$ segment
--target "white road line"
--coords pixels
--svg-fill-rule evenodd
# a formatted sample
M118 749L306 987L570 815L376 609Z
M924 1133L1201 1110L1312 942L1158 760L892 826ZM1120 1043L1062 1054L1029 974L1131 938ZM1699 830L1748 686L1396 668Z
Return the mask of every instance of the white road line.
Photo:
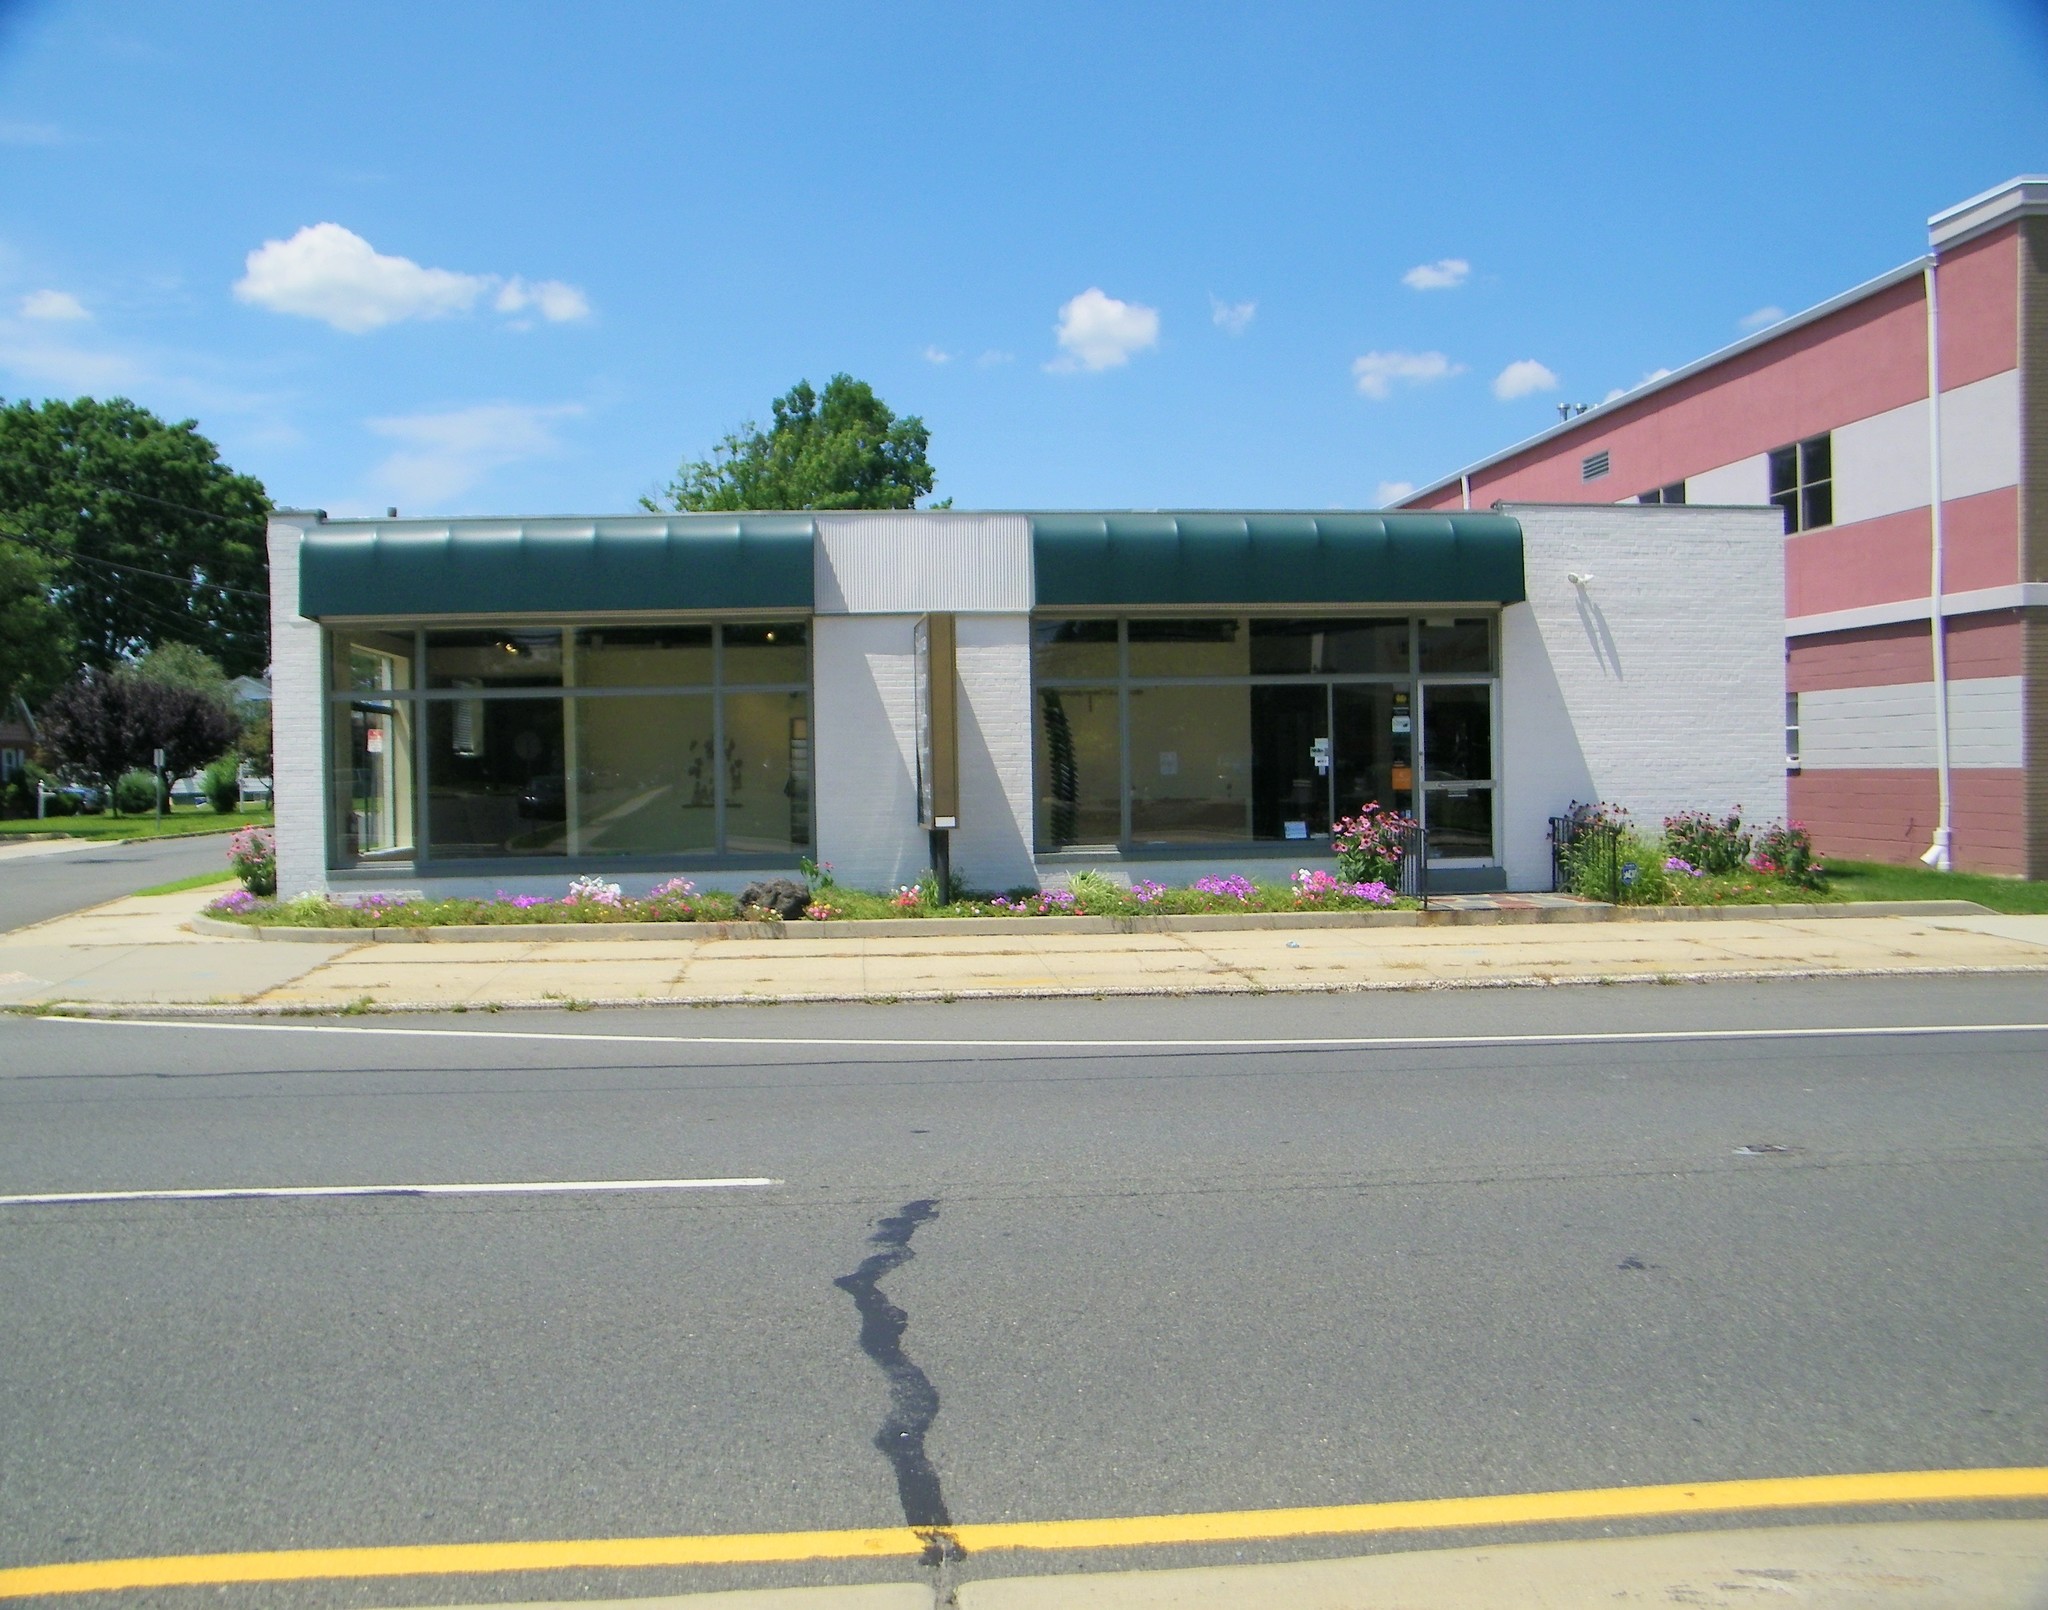
M609 1193L712 1190L772 1187L785 1182L775 1178L732 1178L352 1185L336 1186L291 1186L44 1193L0 1196L0 1207L158 1201L206 1201L267 1199Z
M924 1050L1025 1050L1030 1051L1384 1049L1506 1048L1606 1044L1667 1044L1726 1041L1771 1041L2048 1033L2048 1023L1809 1027L1552 1033L1548 1034L1380 1037L1058 1039L1054 1038L892 1038L844 1036L709 1036L465 1030L286 1023L234 1023L192 1019L152 1020L46 1016L34 1021L111 1028L175 1029L204 1032L315 1034L607 1045Z

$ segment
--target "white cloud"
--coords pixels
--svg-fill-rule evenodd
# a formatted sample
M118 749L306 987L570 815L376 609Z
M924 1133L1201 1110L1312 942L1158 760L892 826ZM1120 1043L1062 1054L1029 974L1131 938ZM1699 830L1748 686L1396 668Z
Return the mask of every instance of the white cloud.
M590 307L587 298L580 289L558 280L546 280L530 283L515 276L505 282L494 299L494 306L500 313L515 314L531 309L550 322L571 322L589 317Z
M1631 392L1673 373L1668 367L1660 367L1645 373L1633 386L1612 388L1602 399L1603 406L1627 395Z
M1210 298L1213 324L1228 334L1234 336L1241 335L1255 318L1257 311L1257 300L1247 300L1235 303L1223 301L1212 294Z
M1404 480L1381 481L1378 486L1378 495L1379 505L1384 508L1398 503L1410 496L1415 490L1414 484Z
M944 365L953 361L956 355L933 344L927 344L921 353L924 360L935 365Z
M1046 366L1050 369L1067 373L1077 368L1098 371L1126 364L1135 353L1157 346L1161 319L1156 309L1111 297L1093 286L1062 305L1054 334L1065 355Z
M20 316L28 319L42 321L81 321L90 319L91 315L76 296L68 292L46 289L30 293L22 298L19 307Z
M75 394L128 392L155 378L149 371L129 357L118 353L88 350L14 327L0 326L0 369Z
M1537 393L1556 389L1559 383L1557 376L1543 364L1533 359L1524 359L1510 363L1493 381L1492 390L1495 397L1503 401L1517 399Z
M335 223L322 223L303 228L287 240L271 240L247 255L244 276L232 287L238 300L279 312L314 318L348 333L362 333L393 323L469 312L489 293L497 311L513 316L530 310L555 323L587 317L589 302L580 290L556 279L530 283L517 277L471 274L423 266L407 258L379 253L364 238Z
M1373 351L1359 356L1352 365L1352 371L1359 393L1383 401L1391 395L1392 383L1397 380L1413 384L1423 384L1447 378L1464 371L1465 365L1454 363L1440 352Z
M55 146L64 143L63 129L54 124L17 121L0 121L0 146L23 147L40 147Z
M977 366L985 368L1007 364L1014 361L1015 355L1008 351L997 349L987 349L976 360Z
M1417 265L1402 275L1402 283L1412 289L1420 291L1450 289L1462 285L1469 276L1471 266L1467 260L1446 257L1433 263Z
M1767 305L1756 310L1740 319L1737 326L1745 332L1752 332L1782 321L1786 316L1785 310L1775 305Z
M369 419L370 431L403 444L377 467L376 480L382 491L402 506L435 506L462 495L495 470L520 460L554 454L562 446L553 426L559 421L584 413L581 404L537 406L497 403L441 412Z

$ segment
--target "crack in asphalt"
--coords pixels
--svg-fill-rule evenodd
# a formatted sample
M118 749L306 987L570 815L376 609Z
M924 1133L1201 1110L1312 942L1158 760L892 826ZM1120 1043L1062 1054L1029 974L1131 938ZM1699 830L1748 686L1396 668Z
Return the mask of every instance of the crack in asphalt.
M834 1285L851 1296L861 1317L860 1347L885 1374L889 1388L889 1410L872 1442L892 1467L906 1524L927 1540L923 1563L941 1574L937 1602L949 1602L943 1580L945 1569L964 1554L955 1537L940 1478L927 1453L924 1440L941 1406L938 1391L902 1347L909 1316L882 1292L879 1282L916 1256L910 1244L916 1228L937 1218L940 1204L932 1198L906 1202L896 1214L880 1219L869 1243L877 1248L853 1273L836 1279Z

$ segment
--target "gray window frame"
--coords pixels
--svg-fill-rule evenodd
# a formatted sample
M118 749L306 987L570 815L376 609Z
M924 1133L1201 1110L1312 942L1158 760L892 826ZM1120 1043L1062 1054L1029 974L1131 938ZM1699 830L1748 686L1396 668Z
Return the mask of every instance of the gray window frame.
M1494 851L1492 858L1431 858L1431 865L1449 868L1493 868L1503 865L1502 836L1504 784L1500 776L1502 614L1499 605L1463 604L1413 610L1355 609L1304 606L1227 612L1184 605L1143 610L1065 607L1035 611L1031 617L1032 823L1033 856L1040 859L1085 858L1113 853L1123 858L1299 857L1304 851L1300 840L1242 840L1164 845L1133 842L1130 695L1134 688L1161 686L1301 686L1373 685L1407 689L1414 727L1415 787L1411 790L1417 820L1427 829L1427 794L1432 786L1426 763L1422 699L1430 686L1481 685L1489 687L1494 775L1489 781L1462 780L1459 786L1491 789ZM1238 620L1247 634L1256 619L1406 620L1409 626L1409 663L1406 672L1361 673L1327 672L1176 676L1130 672L1130 623L1134 620ZM1041 689L1097 690L1114 687L1118 702L1119 778L1119 836L1115 845L1047 846L1039 842L1038 802L1043 781L1038 775L1037 740ZM1116 671L1045 678L1039 675L1035 629L1042 621L1088 619L1117 621ZM1483 618L1489 622L1489 672L1425 672L1421 669L1422 629L1427 621Z
M805 612L766 610L699 616L391 620L379 618L341 618L322 621L322 775L328 872L342 880L372 876L386 882L394 871L480 876L613 870L777 867L816 851L815 616ZM714 765L714 849L601 856L582 852L575 845L563 856L435 858L431 853L432 767L426 706L445 702L560 699L570 732L569 709L579 699L700 696L711 700L713 756L724 755L725 698L733 694L801 694L811 759L808 845L791 845L788 855L727 851L725 766ZM361 700L353 690L332 687L335 638L360 630L412 636L415 687L380 691L376 702L415 706L411 735L414 788L412 857L371 860L346 856L335 800L335 715ZM625 686L581 685L574 682L574 634L580 630L678 627L712 627L712 676L709 682ZM554 631L563 634L562 682L554 687L427 688L427 634L448 630ZM805 627L803 680L725 681L725 628L799 622ZM574 739L565 746L564 770L574 778Z

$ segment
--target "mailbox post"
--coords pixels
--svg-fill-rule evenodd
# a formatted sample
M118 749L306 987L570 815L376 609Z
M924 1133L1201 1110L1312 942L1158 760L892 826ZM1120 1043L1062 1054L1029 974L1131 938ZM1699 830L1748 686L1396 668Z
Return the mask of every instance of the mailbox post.
M951 899L950 834L958 825L958 703L955 617L949 613L920 617L914 629L915 695L918 738L918 820L929 831L932 865L941 902Z

